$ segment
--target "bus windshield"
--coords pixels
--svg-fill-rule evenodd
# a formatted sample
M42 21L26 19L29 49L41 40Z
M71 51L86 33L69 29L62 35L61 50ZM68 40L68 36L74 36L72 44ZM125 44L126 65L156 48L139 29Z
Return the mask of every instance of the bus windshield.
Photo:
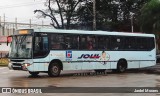
M9 57L12 58L31 58L32 56L32 36L26 35L21 36L23 35L15 35L17 36L12 36L11 51L10 49Z

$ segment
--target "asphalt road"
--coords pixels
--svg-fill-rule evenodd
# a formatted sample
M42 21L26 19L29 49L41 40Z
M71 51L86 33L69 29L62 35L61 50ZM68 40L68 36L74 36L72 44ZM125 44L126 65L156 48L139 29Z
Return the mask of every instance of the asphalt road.
M45 73L40 73L38 77L32 77L28 72L22 71L16 71L10 70L6 67L0 67L0 87L160 87L160 74L148 73L146 71L132 70L130 70L125 73L117 74L119 73L112 73L110 72L106 74L102 73L95 74L93 71L87 71L84 73L81 71L77 71L81 73L76 74L72 73L74 71L71 71L63 72L61 76L52 78L50 77ZM87 96L85 95L92 96L160 96L160 92L158 93L52 93L32 94L20 94L14 93L16 94L2 94L1 92L0 96L38 96L76 96ZM89 74L84 74L87 72L92 72Z

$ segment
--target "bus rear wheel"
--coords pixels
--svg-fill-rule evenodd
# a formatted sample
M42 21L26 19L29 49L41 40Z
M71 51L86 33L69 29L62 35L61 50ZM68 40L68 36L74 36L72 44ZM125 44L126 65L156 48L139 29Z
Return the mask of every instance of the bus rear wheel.
M126 71L127 67L127 62L124 60L120 60L117 65L117 71L120 73L122 73Z
M38 76L39 72L33 72L29 71L29 73L33 76Z
M49 67L48 74L50 77L58 77L59 76L61 71L60 66L57 62L53 62Z

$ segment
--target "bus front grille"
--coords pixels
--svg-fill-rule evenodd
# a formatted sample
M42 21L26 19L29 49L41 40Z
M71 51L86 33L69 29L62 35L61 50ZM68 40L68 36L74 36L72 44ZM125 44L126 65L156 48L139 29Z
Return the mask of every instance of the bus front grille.
M23 64L19 63L13 63L14 66L21 66Z
M23 62L25 60L10 60L13 62Z
M12 66L13 69L16 70L22 70L22 64L18 63L13 63Z

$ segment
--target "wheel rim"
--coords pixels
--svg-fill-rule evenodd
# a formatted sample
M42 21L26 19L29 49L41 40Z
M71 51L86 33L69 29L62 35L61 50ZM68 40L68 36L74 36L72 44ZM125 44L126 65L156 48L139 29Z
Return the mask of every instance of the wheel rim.
M52 72L55 74L57 74L59 70L60 69L56 66L53 66L52 68Z
M125 69L125 67L121 65L120 64L119 68L122 73Z

